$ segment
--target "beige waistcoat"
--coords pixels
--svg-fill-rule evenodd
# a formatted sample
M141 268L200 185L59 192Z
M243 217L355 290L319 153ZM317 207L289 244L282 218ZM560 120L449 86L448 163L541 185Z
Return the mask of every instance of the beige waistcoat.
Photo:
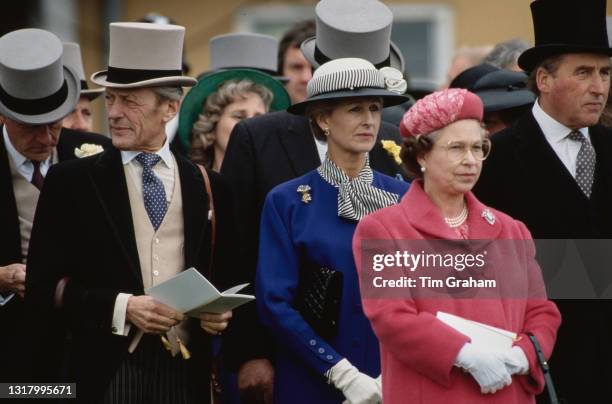
M138 175L130 164L126 165L124 170L128 191L141 270L143 285L145 290L173 277L184 270L184 227L181 188L177 165L175 160L174 169L174 188L171 192L170 203L164 218L159 228L155 231L145 208L143 196L134 182L138 179ZM187 343L187 336L183 322L179 328L178 332L183 342Z
M27 254L35 211L40 193L38 189L24 178L16 169L11 159L9 159L10 170L11 172L13 188L17 209L21 241L21 250L22 262L26 263Z

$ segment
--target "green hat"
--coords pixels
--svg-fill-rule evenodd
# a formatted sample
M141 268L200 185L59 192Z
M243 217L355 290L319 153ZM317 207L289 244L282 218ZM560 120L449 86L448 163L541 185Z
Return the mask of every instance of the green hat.
M188 92L183 101L180 109L178 131L179 140L186 150L190 149L190 140L192 128L202 111L203 106L208 96L216 91L226 82L232 80L241 80L246 79L263 86L270 90L274 96L270 107L270 111L274 111L285 110L291 103L289 96L281 82L274 78L270 75L253 69L229 69L227 70L217 70L210 73L199 79L197 84Z

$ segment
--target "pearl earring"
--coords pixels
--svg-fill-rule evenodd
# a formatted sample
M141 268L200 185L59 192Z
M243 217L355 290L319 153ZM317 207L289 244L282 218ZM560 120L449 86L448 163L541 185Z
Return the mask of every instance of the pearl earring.
M426 170L426 169L423 165L420 169L423 174Z
M330 129L326 127L326 128L323 129L324 133L325 136L329 136L330 134Z

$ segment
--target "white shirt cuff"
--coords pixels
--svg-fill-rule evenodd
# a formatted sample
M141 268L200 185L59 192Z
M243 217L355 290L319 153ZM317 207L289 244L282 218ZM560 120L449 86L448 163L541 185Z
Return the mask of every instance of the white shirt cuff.
M119 293L116 298L113 314L112 323L112 333L117 335L128 336L131 326L126 320L126 316L128 300L133 294Z
M6 297L1 294L0 295L0 306L4 306L7 303L13 298L15 294L13 293L12 293L7 296Z

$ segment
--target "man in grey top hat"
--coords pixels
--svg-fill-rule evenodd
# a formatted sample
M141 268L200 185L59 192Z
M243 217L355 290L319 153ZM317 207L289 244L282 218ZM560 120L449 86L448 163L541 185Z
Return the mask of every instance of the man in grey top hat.
M256 268L261 210L268 191L278 184L297 177L317 167L324 159L327 145L324 139L315 138L308 119L281 111L243 121L234 126L220 173L229 181L234 193L235 203L235 217L240 226L240 243L245 264L241 267L243 280L253 282ZM390 10L381 2L369 0L323 0L316 5L316 36L303 42L301 49L306 59L315 68L329 60L345 57L358 57L370 61L379 68L390 67L397 69L400 77L404 67L402 55L390 40L393 15ZM246 402L272 402L273 368L272 362L274 347L272 340L260 324L254 307L245 307L238 310L224 341L224 359L229 367L238 371L238 386ZM392 176L401 176L401 169L378 142L369 155L372 168ZM378 135L379 139L394 139L399 142L398 128L383 123ZM249 335L249 343L244 343L244 335Z
M125 403L199 403L209 401L210 340L207 334L218 334L227 326L231 313L199 315L199 319L190 318L146 295L146 290L192 266L219 285L229 270L231 227L230 199L218 176L207 173L170 150L164 126L178 111L182 87L195 85L195 79L181 75L181 54L185 28L178 26L141 23L111 23L110 29L109 69L94 74L91 81L106 88L105 98L112 143L103 153L51 168L37 212L29 252L26 300L44 330L49 315L60 315L68 324L73 336L66 379L77 382L79 398L84 402Z
M100 149L109 142L104 136L62 130L62 120L74 107L79 97L79 82L76 73L61 63L62 47L60 40L50 32L37 29L26 29L12 32L0 38L0 132L0 221L2 228L0 235L0 328L0 355L5 363L13 365L0 367L0 380L18 380L19 368L26 363L22 355L27 348L23 340L24 326L23 299L25 291L26 260L34 215L43 182L50 166L60 161L75 159L82 145L87 144Z
M64 63L73 69L78 75L80 82L81 90L79 100L75 108L63 121L63 127L88 132L92 132L93 128L93 113L91 105L92 101L99 97L104 92L104 88L90 89L86 80L81 55L80 46L76 43L63 43L64 50L63 57Z

